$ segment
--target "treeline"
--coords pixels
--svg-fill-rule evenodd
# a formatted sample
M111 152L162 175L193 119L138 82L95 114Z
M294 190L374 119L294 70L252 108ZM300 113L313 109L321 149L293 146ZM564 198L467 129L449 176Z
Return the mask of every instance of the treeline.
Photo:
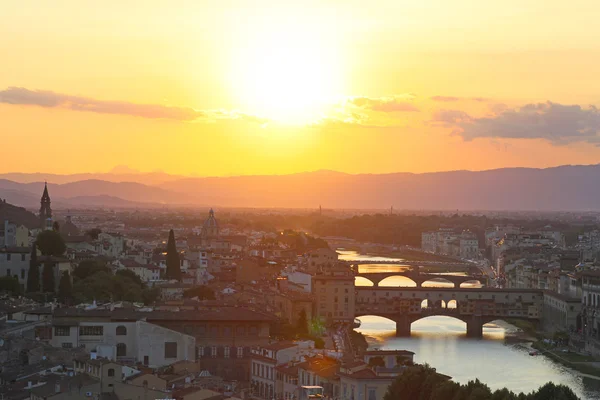
M390 386L383 400L580 400L569 387L562 385L556 385L550 382L529 394L521 393L517 394L505 388L492 391L489 387L478 380L470 381L466 384L462 385L451 380L446 376L437 373L435 369L425 365L416 365L407 368Z

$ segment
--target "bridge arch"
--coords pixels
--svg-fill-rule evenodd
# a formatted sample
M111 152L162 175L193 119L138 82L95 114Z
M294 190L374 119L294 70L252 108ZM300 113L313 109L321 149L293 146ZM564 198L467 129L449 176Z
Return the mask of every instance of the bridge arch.
M439 277L432 278L422 282L421 287L426 288L447 287L455 288L455 283L450 280L451 279L446 278L442 275Z
M483 285L483 282L479 279L469 279L471 280L464 281L460 283L459 288L478 288ZM478 284L478 286L473 285L475 284Z
M417 282L408 276L401 274L396 275L392 275L388 276L380 281L378 287L416 287L418 286ZM390 284L395 281L397 281L400 283L404 283L399 285L395 284Z
M356 276L355 279L355 286L360 286L364 287L375 286L375 283L371 280L365 277L360 276Z

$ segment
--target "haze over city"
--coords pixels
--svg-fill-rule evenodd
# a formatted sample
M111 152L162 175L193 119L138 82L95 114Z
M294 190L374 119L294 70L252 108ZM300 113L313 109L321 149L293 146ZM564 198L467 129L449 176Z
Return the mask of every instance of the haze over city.
M350 0L122 0L118 1L44 0L0 1L0 400L600 400L600 23L600 3L596 0L377 0L369 2Z

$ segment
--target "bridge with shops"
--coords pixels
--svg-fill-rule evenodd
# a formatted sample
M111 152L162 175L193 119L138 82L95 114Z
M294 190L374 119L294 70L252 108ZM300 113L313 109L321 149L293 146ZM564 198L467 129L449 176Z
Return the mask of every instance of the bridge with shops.
M477 338L482 337L483 331L483 325L495 320L509 319L523 319L539 323L542 314L543 298L543 291L531 289L452 288L394 287L355 287L355 317L369 315L385 317L396 322L396 336L410 336L411 324L420 319L437 315L454 317L466 323L467 327L467 336Z
M379 287L380 283L385 279L396 276L400 276L405 277L413 281L417 287L422 287L422 283L430 281L445 282L451 283L455 288L466 282L477 282L482 284L486 283L487 279L481 275L447 275L443 274L421 273L417 271L408 270L410 271L388 272L370 272L356 273L355 276L369 280L375 287Z
M476 263L460 262L458 261L454 262L432 261L413 261L391 260L371 260L368 259L364 260L341 260L340 262L346 263L346 264L351 266L370 265L387 265L410 266L420 266L443 267L451 269L462 268L467 269L473 267L477 267Z

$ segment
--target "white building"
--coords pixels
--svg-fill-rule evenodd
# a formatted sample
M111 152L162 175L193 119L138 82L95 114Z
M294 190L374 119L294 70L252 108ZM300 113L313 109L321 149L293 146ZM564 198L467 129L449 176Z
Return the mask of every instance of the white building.
M53 323L53 334L50 342L53 347L74 348L82 347L89 351L98 351L101 356L118 361L139 362L154 368L171 364L177 361L186 360L195 361L195 337L142 321L118 321L110 322L89 320L84 322L71 320L64 318L54 318Z

